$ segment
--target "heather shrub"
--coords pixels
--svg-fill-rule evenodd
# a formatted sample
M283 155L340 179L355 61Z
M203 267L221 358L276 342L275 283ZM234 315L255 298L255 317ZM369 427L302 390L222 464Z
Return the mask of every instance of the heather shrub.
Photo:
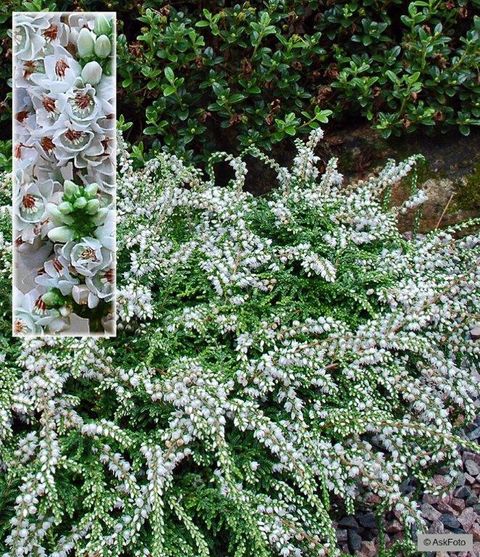
M0 545L5 555L161 556L303 556L338 555L333 520L379 496L378 512L397 508L408 525L423 526L413 494L403 495L399 486L406 477L415 477L421 490L435 489L431 479L439 466L450 465L454 479L459 444L476 447L460 437L460 427L474 417L477 388L471 374L480 352L468 333L480 308L480 278L478 221L408 240L397 231L397 216L420 205L426 196L412 184L412 194L402 207L388 207L391 185L414 174L418 156L397 164L391 160L377 176L345 186L333 160L320 175L314 149L322 133L317 129L306 142L296 141L298 152L292 168L282 168L252 147L250 151L274 171L280 185L267 197L254 197L245 190L246 168L242 158L221 154L213 158L206 176L172 155L159 153L137 170L122 147L119 169L118 292L119 333L115 340L48 338L13 343L5 331L2 340L5 367L0 377ZM228 160L235 176L225 188L214 185L213 166L217 160ZM8 244L2 244L2 292L9 289ZM407 540L389 551L393 557L412 546ZM3 305L3 330L10 315ZM10 187L3 178L5 197ZM2 222L8 230L8 213Z

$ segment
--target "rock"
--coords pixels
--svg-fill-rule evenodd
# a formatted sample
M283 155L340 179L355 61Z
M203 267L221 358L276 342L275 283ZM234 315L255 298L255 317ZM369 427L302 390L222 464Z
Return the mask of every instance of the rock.
M466 508L461 514L458 518L458 521L462 526L467 533L473 525L475 521L479 518L475 511L471 508Z
M437 534L444 533L445 529L444 525L440 520L436 520L430 525L429 529L429 533L435 533Z
M479 439L480 437L480 427L477 427L467 434L468 439L473 440Z
M348 537L348 533L346 529L337 529L336 533L337 541L341 543L343 542L347 542Z
M367 512L367 513L360 515L357 517L359 524L365 528L372 529L376 529L377 527L376 518L374 513L372 512Z
M475 477L474 477L469 474L465 474L466 482L471 485L473 485L475 482Z
M455 513L455 514L460 513L464 510L466 506L466 502L465 500L460 498L452 497L450 501L450 506L454 509Z
M473 493L465 500L466 506L471 507L473 507L478 504L478 497L474 494ZM476 510L478 512L479 509L473 509Z
M474 461L469 459L464 462L464 464L465 468L469 475L476 477L480 474L480 466Z
M381 502L381 497L374 493L369 493L365 498L365 502L368 506L372 506L377 505Z
M478 464L480 464L480 454L474 453L469 451L465 451L462 456L464 462L467 460L472 460Z
M466 486L461 486L455 490L454 495L457 498L463 499L467 499L472 495L472 491L470 487Z
M352 516L345 516L339 521L338 525L345 528L350 529L354 529L358 530L359 529L359 525L355 518Z
M362 546L362 539L358 533L352 528L348 530L348 545L350 550L354 552L360 550Z
M435 504L440 500L440 497L435 495L432 495L427 493L425 494L424 494L422 499L423 503L426 503L434 505Z
M449 486L449 481L445 476L437 474L433 478L433 483L437 486L445 487Z
M393 522L387 526L386 531L389 534L396 534L403 531L403 525L397 520L393 520Z
M454 515L455 513L454 509L448 504L441 500L437 503L436 507L438 511L442 514L449 514Z
M470 330L470 335L472 340L476 341L480 339L480 326L476 326Z
M441 515L441 512L440 512L434 508L431 504L425 503L421 505L421 510L423 517L431 522L435 521L440 519Z
M361 545L361 546L359 554L363 557L375 557L378 555L377 550L377 548L374 541L364 541Z
M479 542L480 542L480 524L476 523L474 523L470 529L468 533L472 534L473 536L474 541Z
M372 541L376 540L378 532L378 530L374 529L364 529L360 531L360 534L362 538L362 540L367 541Z
M444 526L450 530L456 529L460 529L461 525L457 518L450 514L444 514L440 517L440 521L444 524Z

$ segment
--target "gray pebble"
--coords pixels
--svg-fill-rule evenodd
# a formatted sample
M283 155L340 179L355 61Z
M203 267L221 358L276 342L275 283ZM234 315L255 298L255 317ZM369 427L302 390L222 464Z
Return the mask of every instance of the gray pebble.
M461 525L459 521L453 515L447 514L445 514L440 517L440 521L444 524L445 527L452 531L454 531L454 529L460 529L461 531Z
M466 460L464 464L465 468L470 475L474 477L478 476L480 473L480 468L478 464L472 460Z
M362 543L362 539L360 535L353 529L349 529L348 532L348 545L351 551L358 551L361 549Z
M373 512L369 512L358 516L357 519L361 526L365 528L373 529L377 528L376 518L374 513Z

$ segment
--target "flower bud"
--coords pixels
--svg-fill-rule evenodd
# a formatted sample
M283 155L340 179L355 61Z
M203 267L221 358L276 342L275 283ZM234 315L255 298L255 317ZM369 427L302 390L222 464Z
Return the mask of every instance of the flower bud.
M98 210L93 219L94 223L98 225L102 224L105 220L109 212L109 208L102 208Z
M111 41L106 35L102 35L96 39L94 49L96 55L101 58L106 58L111 54L112 48Z
M94 51L94 38L91 32L86 28L82 28L79 34L77 41L77 50L80 57L84 58L92 55Z
M99 208L100 204L99 200L95 199L94 199L87 201L86 208L86 212L91 215L92 215L96 214Z
M94 183L87 185L84 189L85 193L87 196L92 197L96 195L98 190L98 184Z
M110 20L108 19L104 16L103 15L99 15L95 20L94 25L94 30L97 35L105 35L110 33L112 29Z
M63 215L63 224L69 225L69 226L74 224L75 220L73 216L69 215Z
M85 65L82 71L81 76L84 82L93 85L97 85L100 81L102 77L102 68L99 63L95 61L91 61Z
M73 182L69 180L65 180L64 185L64 192L65 196L77 196L80 192L80 190L78 186Z
M52 229L48 232L48 236L51 241L61 243L65 243L74 239L74 232L66 226L60 226Z
M79 197L74 203L74 206L76 209L80 209L84 208L87 204L87 202L86 198L82 196L83 197Z
M57 292L51 290L46 293L42 295L42 300L47 306L52 307L59 305L62 305L64 301L63 297Z
M63 223L64 216L63 213L61 213L56 205L52 203L47 203L46 208L47 212L54 222L59 223Z
M75 302L80 305L86 305L88 304L89 290L87 286L83 285L74 285L72 289L72 296Z
M65 215L70 213L73 211L73 207L71 203L67 202L63 202L58 205L58 207L59 211Z

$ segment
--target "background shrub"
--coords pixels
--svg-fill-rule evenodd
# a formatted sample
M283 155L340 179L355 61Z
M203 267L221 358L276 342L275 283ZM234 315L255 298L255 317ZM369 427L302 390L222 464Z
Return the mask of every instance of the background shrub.
M72 2L41 0L25 3L8 0L6 9L115 9L119 16L119 112L134 124L127 136L138 143L145 133L156 143L166 145L176 153L187 152L196 156L219 149L235 150L251 142L267 148L285 138L308 132L328 118L337 123L367 120L386 137L420 129L446 130L454 126L465 134L480 122L480 86L479 81L480 39L479 0L442 1L358 0L344 1L274 0L228 3L220 0L168 2L158 0L111 2L79 0ZM1 72L0 98L4 99L8 91L6 80L10 72L6 29L9 24L9 14L5 13L0 20L3 26L3 37L0 46L5 57ZM2 119L9 118L8 104L3 101L0 110ZM10 137L5 127L3 137Z

